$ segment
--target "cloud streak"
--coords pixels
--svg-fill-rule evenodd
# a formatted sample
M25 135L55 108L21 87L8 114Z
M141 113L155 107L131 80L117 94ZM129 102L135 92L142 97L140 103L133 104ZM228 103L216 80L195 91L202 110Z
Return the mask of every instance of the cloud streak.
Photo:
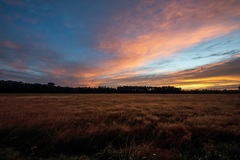
M4 48L15 49L21 49L21 45L16 44L10 41L4 41L0 43L0 46Z
M212 87L218 82L214 77L225 77L224 80L218 79L221 84L230 79L232 83L238 83L235 78L239 76L239 72L229 75L224 72L232 73L229 68L233 67L226 61L239 54L240 47L235 47L240 42L234 34L240 32L240 2L236 0L214 0L210 1L206 0L199 1L187 0L154 1L150 0L116 1L104 0L101 4L97 1L82 2L73 1L69 2L63 1L53 1L45 3L38 1L9 1L1 0L1 14L4 24L0 24L0 29L4 31L0 39L0 70L4 79L8 79L37 82L53 81L57 84L73 86L90 86L107 85L115 87L119 85L161 85L170 84L189 88L204 87L195 84L206 82L205 86ZM221 68L223 72L218 72L212 65L216 66L220 61L227 69ZM227 43L225 49L220 46L226 41L226 37L232 37ZM196 72L201 68L209 68L208 72ZM204 43L210 44L201 48ZM215 52L214 48L221 48ZM199 78L198 80L188 81ZM190 51L184 54L186 50ZM174 63L170 59L174 59Z
M192 58L195 60L197 59L208 58L218 56L222 56L229 55L233 56L234 55L240 54L240 50L234 50L230 51L222 53L214 53L207 56L200 56Z
M205 89L209 88L216 89L222 89L227 88L236 89L238 82L239 84L240 74L239 75L240 68L239 64L240 62L240 58L234 58L236 59L228 60L211 64L190 69L172 73L166 74L158 74L143 76L131 76L123 78L119 77L114 80L116 81L109 82L114 84L118 83L126 85L152 85L156 86L169 85L174 85L180 87L184 89Z
M120 14L116 16L113 23L120 24L113 28L107 27L99 42L97 48L101 51L108 54L113 55L113 58L105 62L105 64L111 67L111 73L114 67L116 72L141 66L156 58L162 58L173 54L177 54L178 51L206 40L225 35L239 28L239 23L232 22L226 23L226 21L230 17L239 17L240 15L238 8L240 7L235 7L236 1L231 1L227 4L222 1L214 1L197 4L190 1L183 1L173 1L164 4L164 8L156 3L143 1L144 2L137 5L130 11L122 15ZM146 17L150 17L147 20Z

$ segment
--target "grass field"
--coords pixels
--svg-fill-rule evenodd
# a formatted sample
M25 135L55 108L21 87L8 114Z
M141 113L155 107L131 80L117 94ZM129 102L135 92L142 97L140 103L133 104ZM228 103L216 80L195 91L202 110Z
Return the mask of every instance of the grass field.
M114 160L153 159L178 159L182 160L195 159L233 159L240 160L240 95L189 95L175 95L171 94L167 95L157 94L50 94L32 94L30 95L0 95L0 159L79 159L84 160L93 159L106 160L110 159Z

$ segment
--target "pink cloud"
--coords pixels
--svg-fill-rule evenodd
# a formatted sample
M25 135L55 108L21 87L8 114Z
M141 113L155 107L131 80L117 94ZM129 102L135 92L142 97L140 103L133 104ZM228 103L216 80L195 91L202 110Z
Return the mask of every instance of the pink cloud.
M191 1L173 1L167 4L164 4L164 8L159 5L154 5L149 2L150 7L144 8L140 2L133 11L137 13L130 12L121 14L114 17L113 21L120 26L111 27L106 27L106 31L103 33L102 38L97 45L97 49L108 54L114 55L114 58L105 62L103 66L108 66L112 71L114 67L116 73L127 69L141 66L154 59L168 56L176 53L180 50L209 39L228 34L228 33L240 28L240 24L230 20L233 17L240 17L239 4L234 0L226 2L227 1L207 1L194 3ZM144 1L144 5L148 2ZM147 19L143 18L145 17L150 17Z
M152 0L142 0L134 4L131 9L120 12L116 11L114 15L109 19L109 23L102 24L96 36L95 48L97 52L104 54L109 57L104 60L92 60L83 66L78 64L68 65L55 64L56 57L41 56L37 58L44 62L41 66L43 71L50 76L60 78L65 76L71 77L78 82L74 85L83 84L90 86L95 86L103 84L121 84L125 83L130 85L139 84L140 81L133 81L133 77L141 76L141 72L138 68L145 65L153 60L156 60L177 54L181 50L210 39L225 35L236 30L240 30L240 24L235 20L240 18L240 4L238 0L211 0L191 1L187 0L177 1L165 1L161 2ZM149 79L141 79L142 85L160 85L172 83L176 85L186 83L185 78L192 77L179 71L176 75L180 78L185 80L181 82L176 81L174 74L171 74L172 78L168 77L163 79L163 83L159 83L159 79L155 79L154 75ZM6 48L18 50L22 50L22 46L9 41L3 41L0 45ZM20 1L9 0L4 2L13 5L22 5ZM18 62L13 64L13 66L19 67L22 63ZM27 19L28 22L35 23L35 19ZM21 53L27 57L32 56ZM195 69L192 74L196 73ZM46 65L47 61L49 65Z
M183 88L184 89L206 89L210 88L215 89L236 89L237 86L239 86L240 72L240 65L239 67L240 58L218 62L211 64L194 68L192 69L175 72L170 73L162 75L150 75L146 76L132 75L130 74L126 76L115 76L115 79L110 78L105 81L104 85L110 85L114 84L123 85L143 85L156 86L171 85Z
M4 41L0 43L0 46L11 49L20 49L23 47L21 45L14 43L10 41Z
M119 79L130 77L133 75L141 75L141 71L130 71L145 65L153 60L164 58L176 54L181 50L210 39L225 35L236 30L240 29L240 24L235 19L240 17L240 3L236 0L224 1L226 0L200 1L191 1L187 0L179 1L169 1L162 3L146 0L148 1L140 1L129 11L116 13L109 21L114 25L103 26L104 29L99 30L98 36L98 40L96 43L95 49L112 58L110 58L104 61L96 61L95 66L89 66L83 69L79 67L79 70L73 73L73 76L77 78L84 78L80 80L90 84L103 84L112 79ZM151 80L145 82L140 81L147 84L151 84ZM133 80L130 84L134 84Z

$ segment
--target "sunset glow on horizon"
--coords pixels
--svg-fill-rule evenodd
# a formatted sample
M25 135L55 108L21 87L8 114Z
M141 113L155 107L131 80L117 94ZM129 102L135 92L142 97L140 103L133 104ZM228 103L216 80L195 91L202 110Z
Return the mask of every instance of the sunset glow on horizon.
M74 87L81 86L103 86L114 87L127 85L136 86L160 86L171 85L185 89L236 89L240 84L240 0L203 0L199 1L191 0L104 0L100 1L94 0L71 0L67 1L59 0L46 1L30 0L0 0L0 80L12 80L33 83L42 83L53 82L57 85Z

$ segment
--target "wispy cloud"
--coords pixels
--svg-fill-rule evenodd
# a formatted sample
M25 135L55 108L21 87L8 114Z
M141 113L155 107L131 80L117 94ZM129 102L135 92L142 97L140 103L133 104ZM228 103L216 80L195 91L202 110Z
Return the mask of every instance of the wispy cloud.
M22 47L22 46L13 42L6 40L7 41L2 41L0 44L1 47L12 49L21 49Z
M0 4L4 4L1 16L4 24L0 25L0 29L4 31L0 39L0 69L5 78L16 78L26 81L40 81L51 80L58 84L74 86L85 85L89 86L106 85L114 86L126 84L131 85L175 85L195 88L193 82L207 82L209 88L214 82L206 77L232 77L236 83L235 79L239 74L233 66L233 61L229 62L223 61L239 54L240 48L234 47L238 43L237 36L228 41L222 39L240 30L240 2L236 0L203 0L199 1L189 0L152 1L148 0L130 1L114 1L106 0L102 2L96 1L76 1L76 4L59 0L46 2L38 1L28 1L2 0ZM182 53L187 49L204 43L208 43L197 53L191 48L187 54ZM215 52L214 48L218 48L224 43L230 43L229 48L219 50ZM197 81L187 81L198 77ZM221 68L225 72L220 72L217 68ZM229 69L234 69L235 74L229 74L234 72ZM215 42L218 37L223 38ZM190 71L186 68L195 68ZM222 65L216 65L221 61ZM214 84L218 82L215 78ZM203 66L199 68L195 66Z
M239 29L240 25L233 20L231 22L231 18L240 17L239 4L235 1L230 1L226 4L225 1L198 2L186 1L172 1L164 4L164 5L156 3L152 1L150 2L142 1L128 12L120 13L114 17L113 22L119 25L112 27L106 26L106 30L101 37L98 44L97 49L113 56L113 58L103 63L111 69L110 73L117 72L141 66L157 58L162 58L173 54L177 54L178 51L206 40L225 35L230 32Z
M214 53L207 56L200 56L192 58L195 59L193 60L199 59L212 57L219 56L223 56L228 55L233 56L237 54L240 54L240 50L232 50L227 52L221 53Z
M235 59L219 62L182 71L166 74L156 74L144 76L131 76L123 78L119 77L119 79L115 79L112 83L109 79L110 84L114 84L131 85L131 84L138 85L153 85L157 86L166 85L173 85L181 87L184 89L205 89L209 88L222 89L228 88L235 89L238 85L240 77L240 68L239 64L240 62L240 58L235 58Z

